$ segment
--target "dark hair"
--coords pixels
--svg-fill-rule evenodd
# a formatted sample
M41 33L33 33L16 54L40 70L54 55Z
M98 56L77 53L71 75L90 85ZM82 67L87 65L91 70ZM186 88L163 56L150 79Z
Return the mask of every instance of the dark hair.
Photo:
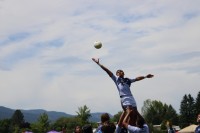
M122 71L123 73L123 70L119 69L116 71L116 74Z
M198 113L197 118L197 123L200 124L200 113Z
M101 128L102 133L114 133L116 128L114 124L115 123L108 123L104 124Z
M137 116L137 125L139 128L143 128L143 126L145 123L145 121L143 117Z
M93 133L92 128L92 126L90 125L84 125L82 128L82 132L85 133Z
M103 123L110 120L110 117L108 113L105 113L101 115L101 122Z

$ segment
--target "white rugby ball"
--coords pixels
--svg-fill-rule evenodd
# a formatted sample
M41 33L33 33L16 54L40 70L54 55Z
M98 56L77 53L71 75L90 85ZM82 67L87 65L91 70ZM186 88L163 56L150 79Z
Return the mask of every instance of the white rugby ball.
M102 47L102 43L100 41L96 41L94 42L94 46L96 49L100 49Z

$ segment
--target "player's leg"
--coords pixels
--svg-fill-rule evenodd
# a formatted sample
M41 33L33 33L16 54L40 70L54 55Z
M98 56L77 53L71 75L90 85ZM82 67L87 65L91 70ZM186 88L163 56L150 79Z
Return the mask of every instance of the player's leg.
M126 110L127 112L130 111L131 111L130 118L129 117L129 122L128 123L133 126L136 126L136 123L138 112L136 107L129 106Z
M121 103L123 110L127 113L125 114L130 114L127 112L131 112L129 117L130 117L128 121L129 124L133 126L136 126L137 112L138 114L137 107L130 105L132 104L128 105L123 105L122 100ZM128 101L131 103L133 102Z

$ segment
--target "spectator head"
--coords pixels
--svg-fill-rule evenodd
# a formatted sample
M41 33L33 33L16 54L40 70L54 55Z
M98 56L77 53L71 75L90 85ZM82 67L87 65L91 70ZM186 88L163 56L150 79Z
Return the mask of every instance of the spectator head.
M116 128L114 124L115 123L109 123L105 122L101 128L102 133L114 133Z
M197 117L197 123L199 123L200 125L200 112Z
M169 122L168 124L169 128L172 128L172 122Z
M82 133L82 131L81 126L76 126L74 130L74 133Z
M82 128L82 133L93 133L92 128L92 126L90 125L84 125Z
M103 123L110 120L110 117L108 113L105 113L101 115L101 123Z

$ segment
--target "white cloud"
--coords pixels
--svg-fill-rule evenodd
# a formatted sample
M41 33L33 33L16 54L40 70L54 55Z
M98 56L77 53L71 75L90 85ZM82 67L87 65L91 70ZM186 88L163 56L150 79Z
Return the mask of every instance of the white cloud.
M155 74L155 78L143 81L133 84L132 91L138 104L139 111L145 99L159 100L171 104L178 112L180 102L185 94L191 94L195 98L198 91L199 67L199 55L200 49L199 42L200 26L200 10L198 6L200 2L196 0L192 2L186 0L180 1L176 1L176 5L173 0L159 2L153 1L142 1L138 0L130 1L102 1L96 2L89 0L83 1L77 0L71 1L59 0L55 1L43 0L25 1L27 0L5 0L0 2L0 18L1 22L0 27L0 81L1 79L0 89L2 96L0 99L0 104L8 107L28 109L33 108L41 108L75 114L79 107L85 104L94 112L106 111L114 114L121 110L118 93L112 80L95 64L91 60L92 57L100 57L100 61L114 72L119 68L124 69L126 76L133 77L150 73ZM93 44L95 40L103 41L103 48L99 50L94 49Z

